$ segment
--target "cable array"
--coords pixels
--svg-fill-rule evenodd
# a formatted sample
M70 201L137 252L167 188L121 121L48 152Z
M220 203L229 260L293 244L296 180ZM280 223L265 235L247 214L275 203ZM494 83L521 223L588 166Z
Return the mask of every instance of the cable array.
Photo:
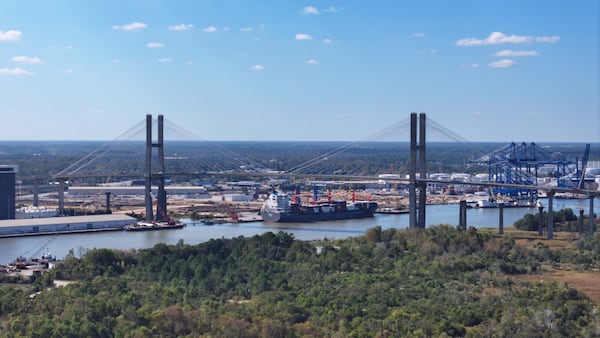
M196 133L165 119L164 133L165 175L190 175L206 173L252 173L266 174L275 172L284 174L370 176L386 173L408 174L409 165L410 117L397 122L391 122L384 128L360 139L344 142L219 142L206 140ZM498 148L498 144L472 143L428 117L426 135L428 140L435 138L435 142L427 141L427 172L456 172L471 168L471 172L488 172L490 161L510 163L510 156L516 152L511 144ZM143 177L145 161L145 120L142 120L115 139L102 145L58 173L54 177L119 176ZM538 145L534 153L525 156L536 156L539 161L548 161L561 157L556 153L550 153ZM521 181L532 181L531 175L516 169L510 176ZM158 171L158 152L153 149L151 164L153 173ZM153 131L158 123L156 118L153 122Z

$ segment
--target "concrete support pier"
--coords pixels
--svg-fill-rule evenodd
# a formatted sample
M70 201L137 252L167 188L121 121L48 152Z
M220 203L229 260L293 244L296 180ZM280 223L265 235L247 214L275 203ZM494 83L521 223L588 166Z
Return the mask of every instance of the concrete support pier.
M467 228L467 204L466 200L461 200L459 203L459 228L466 230Z
M33 185L33 205L34 207L38 207L39 205L39 180L35 179L32 181Z
M554 197L555 193L554 191L550 191L547 193L548 201L548 210L547 214L548 220L547 228L548 226L547 235L547 239L551 240L552 238L553 240L554 225L553 204Z
M65 215L64 204L64 198L65 184L65 180L61 178L59 178L58 183L58 198L59 202L58 209L58 214L59 216L63 216Z
M584 233L584 209L580 209L579 211L578 224L578 231L579 235L583 235Z
M595 197L594 196L590 196L589 215L589 234L591 237L594 233L594 199Z
M505 203L501 202L498 204L499 216L499 235L502 235L504 231L504 224L503 218L504 208L504 204Z
M107 192L105 193L106 197L106 209L107 213L111 213L111 192Z
M539 212L538 217L539 215L538 222L538 234L539 236L543 236L543 211L544 207L541 205L539 205L538 208Z

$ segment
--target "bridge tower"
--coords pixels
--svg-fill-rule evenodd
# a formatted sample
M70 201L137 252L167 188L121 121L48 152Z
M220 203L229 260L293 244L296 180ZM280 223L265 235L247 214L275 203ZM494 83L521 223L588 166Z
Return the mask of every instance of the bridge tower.
M162 114L158 115L158 138L155 144L152 139L152 114L146 114L146 147L145 170L144 176L145 178L145 197L146 221L160 221L165 220L167 212L167 204L165 186L165 177L164 172L165 168L164 161L164 119ZM153 208L152 185L153 179L156 179L158 185L156 217L154 215ZM152 173L152 152L153 148L157 148L158 154L158 172L155 174Z
M417 113L412 112L411 117L410 160L410 169L409 209L410 213L409 226L414 227L425 228L426 224L426 191L427 183L421 180L426 180L426 113L420 113L417 121ZM419 192L419 201L417 206L417 189ZM415 177L419 174L419 180Z

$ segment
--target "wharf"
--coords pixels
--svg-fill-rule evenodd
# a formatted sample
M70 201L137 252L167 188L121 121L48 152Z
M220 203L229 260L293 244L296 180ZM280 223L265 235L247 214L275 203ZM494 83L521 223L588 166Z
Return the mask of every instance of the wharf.
M41 235L67 234L87 232L110 231L122 230L125 226L136 222L135 218L126 215L116 214L108 214L106 215L72 216L24 219L4 220L0 220L0 237L15 237Z
M98 232L115 231L123 231L123 228L100 228L96 229L70 230L50 231L31 233L18 233L4 234L0 234L0 238L26 237L33 236L55 235L64 234L92 233Z

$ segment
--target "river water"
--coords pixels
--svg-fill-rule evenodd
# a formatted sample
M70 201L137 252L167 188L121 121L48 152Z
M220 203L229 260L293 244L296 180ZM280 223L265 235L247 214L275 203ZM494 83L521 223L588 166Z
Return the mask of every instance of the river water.
M135 249L152 247L157 243L175 244L181 239L188 244L198 244L214 238L231 238L241 236L249 237L270 231L275 232L282 231L291 233L299 240L332 239L340 239L364 234L367 229L377 226L384 228L406 228L409 224L409 214L392 215L388 214L376 214L374 218L311 223L274 223L254 222L234 224L204 225L188 225L182 229L157 231L137 232L112 231L106 232L4 238L0 238L0 265L10 262L20 255L28 257L48 252L62 259L72 248L76 256L80 256L86 249L94 248ZM459 205L427 205L426 224L443 224L458 225ZM479 228L486 227L498 227L499 218L498 209L467 209L467 225ZM589 209L589 200L555 199L553 207L555 211L565 208L572 208L575 214L579 215L579 209L584 209L587 216ZM504 225L509 226L528 213L536 213L538 208L504 208ZM595 200L594 210L595 214L600 214L600 202ZM541 198L540 203L547 208L547 200Z

